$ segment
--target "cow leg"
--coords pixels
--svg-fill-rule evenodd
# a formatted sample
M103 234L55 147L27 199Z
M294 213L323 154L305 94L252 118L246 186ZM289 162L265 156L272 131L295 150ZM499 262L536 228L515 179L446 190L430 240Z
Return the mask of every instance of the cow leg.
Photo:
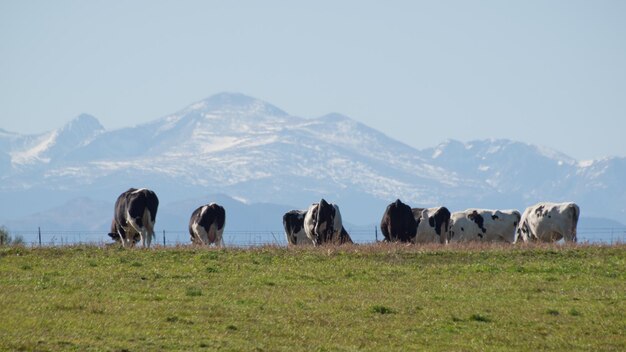
M444 232L444 224L439 224L438 235L439 233L439 243L442 244L448 244L447 233ZM436 232L437 234L437 231Z
M214 244L217 246L218 243L217 242L218 240L216 232L216 228L215 224L210 224L207 231L206 232L207 243L210 245L210 244Z
M126 248L131 246L132 241L129 240L129 231L124 229L122 229L123 231L123 235L122 232L119 228L118 230L118 234L120 237L120 241L122 245L122 247Z
M154 222L151 221L151 215L149 210L145 209L143 216L142 222L144 226L143 225L142 230L144 233L144 237L147 248L150 248L152 238L154 235Z
M195 243L199 245L209 245L208 236L205 228L199 225L195 225L194 228L195 239Z
M564 241L565 242L571 242L576 243L577 241L577 237L576 230L572 231L571 229L565 228L564 229L563 228L559 234L561 239L562 237Z
M145 245L144 247L150 248L151 244L152 235L146 230L145 229L143 230L144 234Z
M216 237L216 245L219 247L224 247L223 234L224 228L218 229L216 225L215 227Z
M211 244L209 235L207 231L204 227L199 227L200 240L203 245L205 245L209 246Z
M125 240L125 235L122 235L122 234L119 228L117 230L118 237L119 235L120 242L122 246L122 247L126 247Z
M145 228L141 228L139 232L138 231L140 238L142 248L150 248L151 242L151 237L147 230Z
M144 234L140 231L139 233L141 245L144 249L145 247L145 238Z
M134 223L133 222L135 232L139 235L142 248L145 248L146 246L146 232L144 227L142 226L138 226L138 224ZM133 243L134 245L134 240Z
M202 243L198 240L198 236L196 231L192 229L191 231L190 229L190 240L193 245L198 245Z

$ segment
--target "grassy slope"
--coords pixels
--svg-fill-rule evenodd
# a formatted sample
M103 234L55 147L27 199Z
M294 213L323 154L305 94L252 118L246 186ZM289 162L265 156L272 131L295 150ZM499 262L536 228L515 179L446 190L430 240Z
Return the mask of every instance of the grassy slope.
M165 350L323 351L328 350L571 350L626 350L626 246L600 247L566 247L546 246L530 248L474 247L427 248L383 245L308 249L265 248L249 250L180 249L130 250L90 247L36 249L0 248L0 350L100 350L123 351Z

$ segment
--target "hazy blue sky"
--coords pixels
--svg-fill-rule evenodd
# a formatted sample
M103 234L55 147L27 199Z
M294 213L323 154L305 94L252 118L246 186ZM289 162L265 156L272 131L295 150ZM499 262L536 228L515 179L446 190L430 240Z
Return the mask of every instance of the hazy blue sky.
M427 148L452 137L463 141L487 138L508 138L554 148L581 160L611 155L626 156L626 1L521 0L517 1L142 1L0 1L0 127L18 133L36 133L58 128L81 112L94 114L108 130L133 125L172 113L193 102L223 91L239 92L263 99L297 116L315 117L331 112L340 112L416 147Z

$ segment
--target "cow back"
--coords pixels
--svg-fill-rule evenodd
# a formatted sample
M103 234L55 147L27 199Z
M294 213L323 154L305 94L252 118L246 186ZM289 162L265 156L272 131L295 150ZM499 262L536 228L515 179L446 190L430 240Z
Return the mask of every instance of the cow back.
M387 206L381 220L381 231L386 241L392 241L409 242L413 240L415 236L417 228L417 222L411 207L403 203L398 199Z
M516 232L516 242L520 241L534 241L553 242L562 239L573 242L577 242L577 224L580 212L578 205L572 202L560 203L541 202L527 208L522 215L519 225Z

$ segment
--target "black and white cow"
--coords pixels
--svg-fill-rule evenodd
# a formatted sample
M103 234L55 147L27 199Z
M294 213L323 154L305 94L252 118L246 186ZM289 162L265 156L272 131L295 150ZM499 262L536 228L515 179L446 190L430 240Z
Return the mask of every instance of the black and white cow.
M215 203L211 203L198 207L192 214L189 223L189 231L192 243L200 245L209 245L214 244L220 247L224 246L223 239L223 233L225 225L225 211L223 207Z
M450 212L444 205L439 207L427 208L413 208L412 211L414 217L417 223L417 229L414 243L431 243L436 242L444 244L448 242L448 234L450 218Z
M338 206L321 199L320 203L313 203L306 212L304 219L304 229L307 236L316 246L329 243L338 244L353 243L347 231L343 228L341 216Z
M304 229L304 219L307 212L300 210L292 210L284 214L283 219L283 224L286 238L290 246L291 245L310 245L314 243L308 238Z
M580 213L578 205L572 202L560 203L541 202L525 209L516 232L515 242L521 241L526 242L530 241L553 242L563 239L567 242L577 242L577 225Z
M154 229L159 201L155 193L148 189L144 188L140 189L130 188L119 196L116 201L114 210L114 214L109 235L113 239L122 243L123 247L132 247L140 240L143 247L150 247L151 241L154 236Z
M388 205L386 208L381 221L380 228L386 242L411 242L415 240L417 228L417 222L413 214L411 207L398 200Z
M450 242L482 241L495 242L501 242L514 243L515 232L520 220L521 214L516 210L501 210L479 209L468 209L464 211L455 212L451 215L449 237Z

